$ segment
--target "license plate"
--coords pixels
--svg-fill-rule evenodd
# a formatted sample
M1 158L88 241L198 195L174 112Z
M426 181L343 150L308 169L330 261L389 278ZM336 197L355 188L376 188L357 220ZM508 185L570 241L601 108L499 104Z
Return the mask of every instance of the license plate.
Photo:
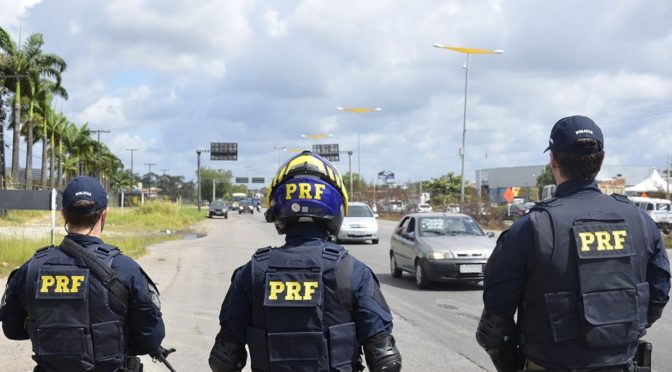
M482 271L482 265L478 264L474 265L460 265L459 269L460 273L481 273Z

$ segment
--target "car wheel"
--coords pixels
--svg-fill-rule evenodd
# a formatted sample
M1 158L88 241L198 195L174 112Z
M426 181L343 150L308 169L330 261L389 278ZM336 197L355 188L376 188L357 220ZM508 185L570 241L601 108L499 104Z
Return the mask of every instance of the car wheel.
M390 266L391 276L395 278L400 278L402 275L402 270L398 268L396 261L396 259L393 253L390 253Z
M228 219L228 213L223 216L225 217L223 218Z
M373 239L372 241L372 245L373 243L374 245L379 243L379 239Z
M428 288L429 284L429 281L424 272L424 270L420 261L416 261L415 268L415 278L416 284L419 289L424 289Z
M213 218L213 214L211 213L209 213L208 216L208 218Z

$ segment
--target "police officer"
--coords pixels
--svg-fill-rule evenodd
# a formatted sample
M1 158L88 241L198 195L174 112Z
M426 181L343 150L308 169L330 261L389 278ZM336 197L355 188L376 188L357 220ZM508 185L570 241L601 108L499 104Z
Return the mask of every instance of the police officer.
M36 364L35 371L141 371L139 358L131 356L158 352L165 332L160 310L159 294L153 282L135 261L121 253L119 248L102 243L101 236L109 210L106 191L96 179L89 177L76 177L63 190L62 209L67 235L60 247L49 246L38 250L30 260L10 274L0 310L3 331L7 338L15 340L31 340Z
M477 340L490 356L498 371L513 371L524 366L528 370L581 371L631 371L639 340L661 315L670 291L670 264L659 232L654 222L623 195L603 195L595 181L604 157L602 130L586 116L571 116L559 120L552 129L549 142L550 168L557 185L555 198L538 204L500 236L495 249L485 268L484 291L484 309L476 334ZM517 325L512 319L517 309Z
M220 318L221 329L216 338L209 360L212 370L217 372L240 371L246 363L245 343L249 346L252 371L356 371L359 366L359 350L362 345L368 368L373 371L400 371L401 357L392 334L392 316L374 275L368 267L354 258L342 247L328 241L328 236L337 234L348 206L347 195L339 172L325 159L309 151L304 151L281 166L272 182L268 195L269 207L265 213L266 220L274 223L278 233L286 235L286 243L281 248L259 248L248 263L236 270L221 309Z

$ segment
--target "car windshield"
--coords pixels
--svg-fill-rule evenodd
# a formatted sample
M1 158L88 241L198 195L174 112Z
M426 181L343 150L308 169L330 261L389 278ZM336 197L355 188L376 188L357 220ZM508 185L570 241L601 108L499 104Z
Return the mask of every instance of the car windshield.
M216 201L211 204L211 208L222 209L224 206L224 202L220 201Z
M449 236L464 235L483 236L484 234L477 222L468 217L449 217L440 216L436 217L425 217L420 219L420 236Z
M239 206L250 206L252 202L245 200L239 202Z
M347 217L373 217L373 215L369 207L368 206L360 205L352 205L348 207L348 212Z

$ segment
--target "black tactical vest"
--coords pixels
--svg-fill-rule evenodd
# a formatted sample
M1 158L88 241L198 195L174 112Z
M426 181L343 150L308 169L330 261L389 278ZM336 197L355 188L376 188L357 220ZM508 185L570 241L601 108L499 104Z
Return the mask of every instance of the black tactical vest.
M535 248L527 256L527 278L518 318L520 341L524 354L532 360L549 368L572 368L622 365L632 362L639 339L645 332L650 287L646 281L646 266L652 251L652 243L640 212L622 195L591 194L575 195L539 204L533 208L530 218L535 236Z
M72 258L56 247L48 247L37 251L29 264L25 303L28 316L26 327L33 346L34 358L42 371L116 371L124 366L126 354L125 304L121 304L79 259ZM110 267L114 257L120 253L116 247L102 244L86 247L94 253Z
M327 242L311 242L297 247L269 248L259 249L252 258L252 319L247 334L252 370L278 372L353 371L357 361L357 342L351 307L352 269L354 260L343 247Z

